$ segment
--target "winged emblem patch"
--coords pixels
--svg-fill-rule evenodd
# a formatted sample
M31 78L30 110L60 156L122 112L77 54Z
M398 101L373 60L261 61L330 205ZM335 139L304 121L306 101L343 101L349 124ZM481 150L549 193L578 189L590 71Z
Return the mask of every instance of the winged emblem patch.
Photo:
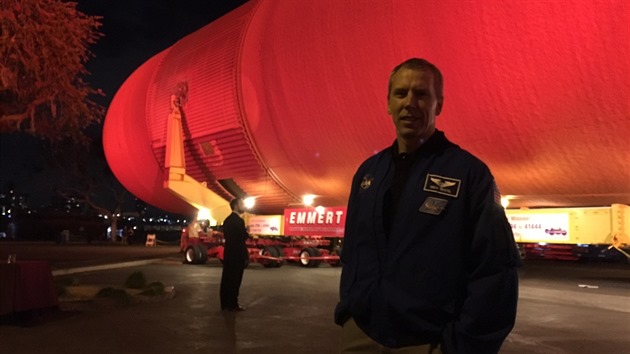
M456 182L443 180L439 178L435 177L433 177L429 179L431 180L431 181L441 188L447 188L452 186L456 184Z
M449 196L456 198L458 197L461 184L461 180L453 178L446 177L433 174L427 174L423 190Z

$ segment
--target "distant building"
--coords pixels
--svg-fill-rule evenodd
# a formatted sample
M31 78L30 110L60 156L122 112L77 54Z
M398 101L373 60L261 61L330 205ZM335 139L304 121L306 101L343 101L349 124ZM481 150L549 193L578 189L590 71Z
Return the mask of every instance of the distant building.
M28 204L28 194L23 194L15 193L15 190L9 189L10 190L0 192L0 211L2 215L5 215L17 212L18 211L25 211L29 209Z

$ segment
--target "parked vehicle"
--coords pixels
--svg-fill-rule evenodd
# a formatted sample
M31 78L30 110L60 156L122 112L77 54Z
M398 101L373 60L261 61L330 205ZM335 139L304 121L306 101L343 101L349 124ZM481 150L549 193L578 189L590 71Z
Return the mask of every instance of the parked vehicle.
M322 262L334 266L339 266L343 231L343 225L345 221L345 206L335 208L321 208L317 210L313 208L291 209L285 210L285 215L246 215L245 220L251 235L247 242L251 262L259 263L268 268L280 267L286 262L294 262L304 267L318 267ZM181 231L184 251L184 263L195 264L203 264L210 258L217 258L222 261L223 257L224 239L221 231L212 229L197 231L195 237L188 227ZM331 236L320 236L321 233L327 233Z
M630 259L630 207L622 204L612 204L612 206L580 208L509 209L505 211L511 225L516 240L520 247L524 250L526 258L543 258L567 260L595 259L604 260L621 260Z

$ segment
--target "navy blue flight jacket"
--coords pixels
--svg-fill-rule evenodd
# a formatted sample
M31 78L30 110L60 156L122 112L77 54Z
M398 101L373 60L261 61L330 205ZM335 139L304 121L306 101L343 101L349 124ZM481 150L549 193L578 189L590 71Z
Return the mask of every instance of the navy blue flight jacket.
M483 162L447 139L442 132L437 130L416 152L395 213L388 222L390 232L386 233L384 203L392 182L395 148L391 147L366 160L359 168L353 179L348 207L343 248L341 256L343 267L340 286L340 300L335 311L335 322L341 326L350 317L373 339L383 345L393 348L431 343L442 343L442 350L448 353L496 353L514 325L518 294L518 279L516 269L521 263L511 229L499 200L499 195L491 172Z

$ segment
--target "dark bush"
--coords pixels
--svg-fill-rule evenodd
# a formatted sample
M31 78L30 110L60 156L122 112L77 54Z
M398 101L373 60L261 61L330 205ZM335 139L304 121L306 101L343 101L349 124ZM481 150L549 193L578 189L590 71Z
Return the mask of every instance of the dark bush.
M120 304L127 305L132 303L132 298L126 291L122 289L118 289L111 287L107 287L100 290L96 295L97 298L108 298L116 300Z
M57 294L57 296L62 296L66 294L67 294L67 287L70 286L75 286L79 284L79 282L77 278L73 277L71 278L63 278L55 279L55 282L54 282Z
M133 273L126 279L125 286L126 288L137 289L144 289L147 283L147 280L145 276L142 272L138 271L137 271Z
M164 285L160 282L153 282L146 286L146 288L139 294L149 296L160 296L164 294L165 290L165 289Z

